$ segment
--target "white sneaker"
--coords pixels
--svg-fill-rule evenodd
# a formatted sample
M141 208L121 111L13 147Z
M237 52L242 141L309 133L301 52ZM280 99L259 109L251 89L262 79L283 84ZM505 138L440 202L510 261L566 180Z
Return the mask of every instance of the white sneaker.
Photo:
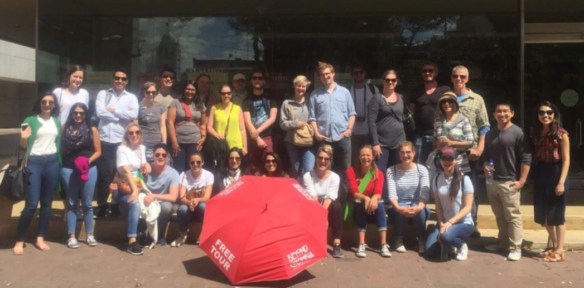
M406 251L406 249L404 245L403 244L403 237L398 237L395 242L395 247L396 252L403 253L407 252Z
M360 243L362 244L359 244L356 254L357 257L361 258L365 258L366 256L366 247L364 243Z
M425 240L422 238L418 238L418 250L420 251L417 251L421 254L425 253Z
M381 251L380 250L380 255L383 257L388 258L392 256L389 250L390 246L386 244L382 244Z
M458 254L457 252L456 258L458 261L462 261L467 260L468 254L468 247L466 243L463 243L463 244L459 250L458 248Z
M507 258L508 260L513 261L519 261L521 258L522 254L521 249L514 249L512 250L511 250Z

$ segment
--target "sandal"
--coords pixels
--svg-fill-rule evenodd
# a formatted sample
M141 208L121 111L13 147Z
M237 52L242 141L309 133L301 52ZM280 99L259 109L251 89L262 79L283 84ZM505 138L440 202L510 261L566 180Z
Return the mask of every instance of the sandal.
M547 255L543 260L545 262L561 262L565 260L565 252L563 251L559 252L555 251L553 251Z
M540 252L539 253L540 256L544 258L550 254L552 251L553 253L554 247L549 247L544 250Z

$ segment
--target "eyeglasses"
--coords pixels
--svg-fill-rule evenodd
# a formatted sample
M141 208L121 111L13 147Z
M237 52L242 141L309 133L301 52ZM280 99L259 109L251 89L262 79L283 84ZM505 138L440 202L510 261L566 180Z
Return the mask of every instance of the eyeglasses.
M539 110L538 113L539 116L543 116L547 114L549 116L553 115L554 113L554 111L552 110Z
M191 161L188 163L192 166L194 166L196 164L197 166L201 166L203 162L199 160L200 161Z
M331 158L329 157L325 157L319 156L317 157L319 161L325 161L327 162L331 160Z
M359 75L364 74L364 71L362 70L356 70L358 71L353 71L352 74L355 75Z
M128 131L128 135L132 136L136 135L137 136L141 135L143 133L139 130L137 131Z
M468 76L467 75L463 75L453 74L452 77L452 79L457 79L459 78L463 80L468 78Z
M119 77L118 76L114 77L115 82L116 81L119 81L126 82L128 78L126 77Z
M397 82L397 78L386 78L385 77L384 82L388 84L391 83L395 83Z
M220 92L221 95L230 95L233 93L231 92Z
M265 164L277 164L277 161L274 159L266 159L265 162Z
M80 115L78 116L85 116L85 112L79 112L75 111L73 112L74 116Z
M229 157L229 161L230 160L237 162L241 161L241 158L239 157Z
M162 78L165 79L169 78L170 79L174 80L175 78L175 76L174 75L166 74L167 75L162 75Z
M452 105L456 103L456 101L451 99L446 99L448 100L445 100L441 103L444 104L448 104Z
M262 81L264 78L260 76L254 76L253 75L252 80L258 80Z
M54 105L54 101L48 100L43 100L42 99L41 104L47 106L52 106Z
M146 91L145 94L151 96L157 95L157 91Z
M434 73L434 69L422 69L422 73L426 74L430 74Z
M166 153L155 153L154 156L158 158L159 157L165 158L169 155Z

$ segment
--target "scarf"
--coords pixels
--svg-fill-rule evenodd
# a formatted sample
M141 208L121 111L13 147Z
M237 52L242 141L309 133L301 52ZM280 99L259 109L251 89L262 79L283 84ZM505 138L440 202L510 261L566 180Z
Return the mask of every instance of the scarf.
M237 170L228 169L228 172L226 176L223 180L223 185L224 183L225 188L229 187L232 183L236 181L240 178L241 170L240 168L236 169Z
M84 146L91 145L92 132L89 126L84 122L80 126L76 134L74 133L74 129L73 125L68 126L66 130L64 131L63 136L63 147L68 151L72 151L79 150L84 148Z

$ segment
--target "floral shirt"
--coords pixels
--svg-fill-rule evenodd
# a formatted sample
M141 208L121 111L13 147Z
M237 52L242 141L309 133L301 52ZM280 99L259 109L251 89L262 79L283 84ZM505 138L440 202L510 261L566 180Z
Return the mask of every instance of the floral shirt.
M560 128L555 136L549 135L544 136L540 135L534 135L533 127L530 134L532 140L533 148L532 150L534 162L538 162L540 161L549 163L550 162L561 162L561 139L564 134L569 135L566 129Z

